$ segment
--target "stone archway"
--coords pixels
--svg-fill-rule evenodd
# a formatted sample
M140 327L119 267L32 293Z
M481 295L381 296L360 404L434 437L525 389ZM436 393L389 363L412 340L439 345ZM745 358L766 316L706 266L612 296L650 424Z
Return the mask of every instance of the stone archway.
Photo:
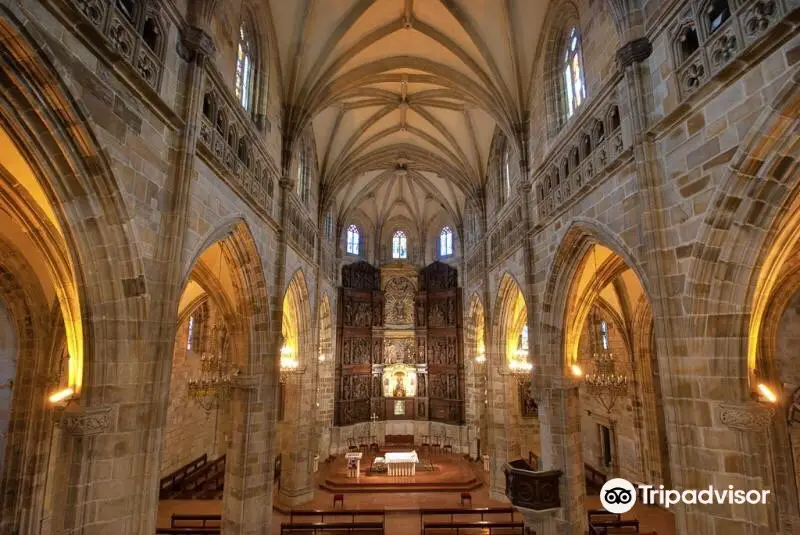
M224 530L235 533L258 529L271 523L271 507L265 507L272 499L272 464L262 461L271 455L274 447L274 394L277 384L277 364L263 358L268 352L269 329L267 288L260 256L252 234L246 222L239 217L224 222L208 235L187 266L179 305L176 345L184 344L189 313L207 301L213 303L213 316L224 325L227 342L221 350L231 365L237 369L230 398L220 410L221 420L211 435L219 453L225 453L222 513ZM169 377L162 381L164 392L169 391ZM258 515L244 514L246 510L258 510Z
M281 349L282 360L286 355L297 360L299 371L286 377L281 390L284 420L279 427L279 451L282 461L279 500L282 504L292 506L307 502L313 498L312 478L313 424L316 420L315 394L313 376L316 372L317 358L310 344L314 337L311 331L310 304L308 287L302 270L297 270L288 284L283 300L282 313L282 333L283 345Z
M328 296L324 295L320 301L318 313L318 327L319 333L318 341L319 349L316 379L316 400L318 437L318 446L314 449L321 460L325 460L333 453L331 447L331 428L333 424L335 383L335 366L332 315Z
M523 457L527 457L527 452L535 448L532 444L523 444L522 420L520 412L519 393L523 386L516 378L508 374L509 366L516 356L524 329L527 333L527 307L524 296L519 285L512 276L506 273L500 281L492 316L492 345L486 366L488 366L489 428L488 439L492 456L490 468L491 478L491 493L497 496L505 496L505 479L503 470L505 463Z
M487 419L488 415L488 381L487 348L485 332L486 319L483 304L477 293L472 296L468 309L469 314L464 331L466 344L465 349L465 366L468 379L466 397L467 403L466 410L468 431L470 432L469 449L470 458L478 460L485 455L489 454L488 423Z
M560 469L564 474L561 485L562 504L566 502L566 517L575 533L583 531L585 522L584 499L587 488L587 464L607 478L623 475L637 482L653 482L651 455L657 458L656 465L663 466L662 449L653 446L662 442L663 428L650 411L646 418L644 407L656 407L662 403L654 399L656 390L652 383L653 369L657 364L650 345L644 352L635 329L643 330L640 307L651 308L647 280L627 249L596 223L578 222L567 230L552 263L543 300L540 334L543 342L542 376L535 378L543 399L540 406L543 464L545 469ZM590 395L584 384L585 374L597 372L596 352L602 357L604 352L612 355L615 369L628 377L628 391L620 397ZM644 395L651 396L647 403L641 402ZM643 437L648 438L646 447L641 441Z

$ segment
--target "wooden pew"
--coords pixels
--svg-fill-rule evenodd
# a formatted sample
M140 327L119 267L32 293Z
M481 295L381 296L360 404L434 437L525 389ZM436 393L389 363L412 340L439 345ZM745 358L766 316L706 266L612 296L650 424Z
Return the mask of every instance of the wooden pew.
M459 507L461 508L437 509L420 509L420 525L421 531L424 531L426 517L440 516L445 515L450 517L450 524L456 523L456 516L475 516L480 515L480 521L487 521L486 515L509 515L508 521L514 521L515 508L511 507L483 507L467 508ZM428 518L432 523L437 520ZM469 522L469 519L465 519L464 522Z
M204 454L199 457L166 476L160 479L160 499L165 499L165 495L170 492L189 475L199 469L207 463L207 454Z
M220 529L222 521L222 514L172 514L170 521L170 528L211 528Z
M220 473L224 474L225 460L224 455L217 459L204 465L200 468L184 478L181 483L179 488L174 489L161 499L186 499L195 498L194 493L201 491L205 483L217 477Z
M488 530L489 535L500 535L494 530L502 530L502 533L507 534L523 535L524 530L524 526L523 522L503 521L477 521L475 522L425 522L423 529L423 535L431 535L444 532L459 535L462 530L472 530L477 529L484 530Z
M596 509L591 509L587 510L588 524L597 523L607 522L622 521L622 515L620 514L613 513L601 508Z
M338 510L291 510L289 513L289 524L294 523L296 517L298 518L319 517L321 523L325 523L325 517L350 517L350 523L360 523L366 521L363 517L378 517L382 524L385 520L385 510L380 509L370 510L346 510L340 509ZM377 519L373 519L372 522L378 521ZM362 521L358 522L357 518Z
M618 535L640 534L639 525L639 520L620 520L618 521L608 521L589 524L589 535Z
M157 528L155 533L158 535L221 535L221 528L210 528Z
M281 523L281 535L320 535L332 532L338 535L384 535L384 522L376 522L344 523L328 522L313 522L309 523Z

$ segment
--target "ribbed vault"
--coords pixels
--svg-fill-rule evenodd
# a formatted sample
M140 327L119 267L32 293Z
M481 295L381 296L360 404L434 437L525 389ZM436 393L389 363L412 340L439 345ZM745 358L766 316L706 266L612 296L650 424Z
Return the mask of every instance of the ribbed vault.
M356 210L369 214L377 226L406 210L423 229L428 204L448 212L454 223L459 225L466 200L481 193L486 179L491 139L498 128L509 136L520 154L527 120L535 55L549 0L301 0L295 1L269 0L273 37L278 49L280 85L286 112L284 119L285 151L293 151L302 132L313 126L325 205L336 205L340 224Z

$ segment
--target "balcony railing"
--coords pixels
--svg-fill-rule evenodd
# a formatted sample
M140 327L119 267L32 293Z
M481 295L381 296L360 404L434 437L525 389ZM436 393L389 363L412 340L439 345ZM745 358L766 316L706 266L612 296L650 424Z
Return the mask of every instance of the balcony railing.
M504 468L506 479L506 495L515 507L540 511L561 507L560 498L560 478L562 474L561 470L539 471L533 471L525 461L520 460L507 464Z
M198 147L200 155L221 175L229 178L230 185L250 200L257 210L269 218L273 217L273 203L275 192L275 179L278 174L273 162L259 138L257 133L222 82L218 73L211 67L207 67L205 81L205 90Z
M583 128L576 128L562 148L548 158L548 163L542 166L534 181L540 223L557 213L565 204L578 195L578 192L584 190L607 174L608 171L626 151L622 125L619 109L612 98L610 103L598 105L595 109L606 110L603 116L595 116L584 122ZM615 92L612 87L611 94Z

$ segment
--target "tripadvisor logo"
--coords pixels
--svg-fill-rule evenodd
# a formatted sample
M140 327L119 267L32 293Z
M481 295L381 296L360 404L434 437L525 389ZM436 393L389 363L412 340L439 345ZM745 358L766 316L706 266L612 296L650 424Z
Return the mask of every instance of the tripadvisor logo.
M607 511L616 514L621 514L630 511L636 502L637 496L635 486L625 479L620 478L616 478L607 481L603 486L600 493L600 499L603 506Z
M666 489L661 485L657 488L652 485L641 485L635 486L626 479L616 478L608 481L603 485L600 494L601 503L606 510L615 514L622 514L631 510L637 500L637 487L640 492L643 504L648 505L659 505L666 508L681 503L689 505L698 504L766 504L770 490L746 490L736 489L730 484L727 489L719 490L710 485L707 489L697 490L685 490L681 491Z

